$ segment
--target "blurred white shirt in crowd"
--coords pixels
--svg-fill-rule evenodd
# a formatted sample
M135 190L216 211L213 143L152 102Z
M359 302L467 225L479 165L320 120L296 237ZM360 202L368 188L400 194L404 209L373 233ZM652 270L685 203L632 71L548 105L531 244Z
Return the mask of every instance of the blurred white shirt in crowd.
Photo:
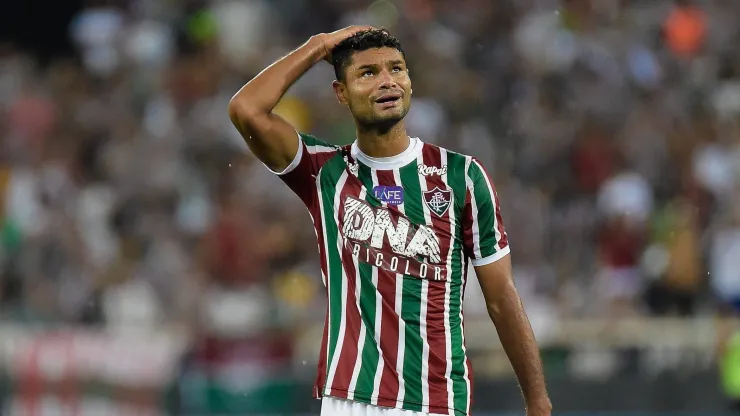
M544 10L531 13L522 19L514 34L514 44L517 51L526 62L530 68L540 73L566 71L572 66L578 55L578 45L573 34L562 27L559 12L555 10Z
M5 215L26 235L34 235L42 231L46 222L46 216L38 198L41 189L39 181L39 175L31 169L17 168L12 170L6 193L5 204Z
M598 204L602 213L609 217L612 217L624 215L638 222L643 222L647 220L651 214L653 207L653 198L652 189L647 181L639 174L632 172L623 172L614 176L603 183L598 196Z
M694 153L693 164L694 176L702 186L713 193L716 198L724 199L732 189L735 181L733 170L733 155L727 149L720 145L716 144L709 144L699 149Z
M118 239L109 226L109 219L116 200L116 196L113 190L106 186L93 186L86 187L80 191L77 201L77 219L79 226L79 231L88 256L97 266L102 267L114 259L118 250Z
M130 27L126 35L124 48L128 58L137 64L149 67L161 67L168 63L173 55L175 42L171 27L161 22L147 20L137 22Z
M414 102L406 118L406 124L410 134L415 137L419 137L425 142L434 144L438 142L439 135L443 133L447 122L446 115L443 109L437 101L432 99L420 97L414 99Z
M141 278L134 278L110 288L104 292L103 301L103 308L109 329L119 332L129 332L133 331L150 332L160 323L161 311L159 300L151 285L145 280Z
M720 83L715 89L711 97L711 102L714 109L720 118L727 119L736 118L740 113L740 81L733 80Z
M240 1L224 0L214 1L212 12L218 24L218 35L222 56L229 64L240 66L253 55L260 51L264 47L265 39L272 33L268 30L271 24L268 6L261 0L244 0Z
M72 22L70 26L71 37L81 50L84 63L88 70L95 74L106 75L114 71L120 63L120 58L116 46L118 35L124 24L124 17L121 11L113 7L85 8Z
M710 257L710 279L711 285L716 294L725 300L736 299L740 299L740 228L733 228L729 229L721 230L715 235L712 245Z

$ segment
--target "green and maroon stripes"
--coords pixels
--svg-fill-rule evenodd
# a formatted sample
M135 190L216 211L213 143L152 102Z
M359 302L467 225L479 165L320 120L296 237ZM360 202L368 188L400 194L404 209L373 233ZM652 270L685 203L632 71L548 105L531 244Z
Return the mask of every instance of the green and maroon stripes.
M454 400L453 405L456 411L469 414L472 398L472 388L470 364L466 353L463 322L463 300L467 275L467 265L463 247L463 240L466 231L469 227L469 223L463 215L468 198L466 174L471 158L451 151L444 151L446 156L448 169L443 178L454 191L456 202L456 220L457 226L454 237L450 261L452 269L452 274L456 277L452 282L449 301L450 305L450 332L452 355L452 365L450 377L453 381Z
M328 333L326 360L326 369L327 373L323 390L323 395L332 395L332 385L337 369L339 355L344 340L346 299L348 290L341 258L341 251L337 218L338 212L334 209L341 189L347 179L344 161L340 157L335 157L327 162L322 168L317 177L319 208L324 240L324 252L326 259L327 291L329 304Z
M426 405L422 411L437 413L448 413L448 398L453 392L448 388L445 376L449 356L448 341L448 313L446 300L451 277L448 265L445 269L444 281L429 281L427 289L425 327L426 341L430 349L425 357L427 370L425 375L427 387ZM446 262L450 249L449 237L451 228L450 215L454 216L454 209L448 209L441 217L426 208L425 215L429 224L433 226L440 240L441 258ZM420 158L420 163L428 167L442 168L441 152L439 148L435 146L425 145ZM446 190L447 186L441 180L440 175L432 174L426 176L418 175L423 201L423 193L435 189Z
M309 208L314 220L329 301L316 393L382 406L438 414L469 414L471 403L471 370L465 347L463 310L467 257L486 259L508 250L494 187L483 167L473 158L422 143L417 159L396 170L374 170L360 162L355 173L347 168L345 160L337 153L323 164L316 177L314 209ZM363 200L376 211L389 210L394 222L400 214L416 224L431 227L439 240L439 256L445 264L443 280L423 279L404 275L368 264L365 258L358 259L343 237L344 202L347 197ZM403 186L405 202L398 206L389 206L373 196L373 188L378 185ZM451 207L439 215L427 205L424 193L439 188L449 200ZM329 154L332 148L304 137L306 154ZM390 247L389 234L384 234L382 247ZM427 168L418 170L421 163Z
M352 394L356 363L361 365L361 358L359 354L360 342L365 336L365 330L361 315L360 299L362 286L361 272L356 258L349 251L344 248L344 240L341 229L341 219L344 215L344 201L347 196L360 197L363 189L353 176L345 170L342 176L346 180L337 182L337 196L335 200L335 208L339 230L337 234L337 248L341 254L344 284L347 289L344 298L343 316L345 324L344 336L341 342L341 346L336 357L336 372L334 378L330 378L332 395L353 399Z
M358 347L360 352L357 357L359 365L355 367L356 371L354 383L351 387L351 396L355 399L370 402L375 391L375 375L380 355L375 341L376 337L375 331L381 321L377 313L376 293L377 279L377 268L361 261L358 265L359 273L358 277L362 282L360 297L360 306L363 319L363 331L362 342ZM357 178L352 178L356 184L363 187L363 193L359 198L366 200L371 206L376 207L380 205L377 200L372 194L372 183L371 170L367 167L360 164ZM353 358L347 355L347 359Z
M451 356L452 352L450 334L450 308L449 299L451 286L456 276L452 272L452 266L449 262L452 254L451 242L454 237L456 212L454 208L455 196L454 190L441 175L432 174L425 176L420 176L424 190L431 190L437 188L444 190L451 189L451 206L442 217L430 213L432 223L441 240L441 257L447 264L444 282L430 282L428 294L427 323L427 337L430 348L430 352L428 360L429 372L429 412L438 413L448 413L454 404L453 382L449 377L452 364ZM436 146L425 145L423 151L423 165L430 167L443 168L446 164L446 152Z
M505 249L508 247L508 238L506 234L501 212L499 199L497 195L497 192L490 175L486 169L477 159L473 158L473 164L481 170L489 194L491 198L494 212L495 225L493 227L495 231L493 236L497 243L497 251Z
M466 213L469 217L471 226L465 237L465 245L470 248L469 256L475 260L479 260L491 257L496 259L498 254L504 253L508 248L508 242L501 217L500 208L493 184L484 168L476 159L472 158L467 170L468 191L470 195L470 207Z
M342 309L341 296L344 284L341 273L341 268L337 268L337 264L341 264L338 252L328 248L327 244L335 244L338 230L335 218L334 203L336 196L336 184L342 177L345 166L342 158L338 156L342 149L319 140L309 135L299 134L301 142L299 150L301 154L297 164L291 171L279 176L304 202L312 219L318 243L322 280L327 290L329 300L322 339L317 375L313 395L318 398L326 393L327 378L333 353L336 348L338 337L337 332L341 325L341 315L337 313ZM332 288L337 295L332 297Z
M435 146L425 146L425 165L433 167L448 167L439 175L427 175L426 180L430 189L436 188L452 190L451 206L444 216L435 221L435 229L442 234L440 238L450 243L446 248L446 260L448 267L448 276L445 286L442 315L441 319L430 318L430 322L444 324L445 340L444 350L446 354L443 373L444 385L447 391L447 401L444 406L457 412L468 414L471 402L471 388L469 374L469 363L466 357L462 324L462 304L466 269L462 246L464 221L461 214L466 200L466 157ZM430 291L430 304L434 304L434 298Z
M399 391L399 400L404 403L404 409L415 411L421 411L423 398L422 383L422 365L427 365L422 361L425 340L421 337L422 309L424 280L404 276L402 280L401 309L401 318L405 324L405 341L403 369L402 375L404 387L403 391ZM417 224L426 224L424 209L417 167L417 163L411 163L399 169L399 176L405 193L404 206L405 215L413 222Z
M312 136L304 134L298 134L299 140L299 154L295 155L300 158L298 164L289 171L279 176L293 192L297 194L308 208L312 215L318 210L317 189L314 183L313 178L327 161L334 157L339 152L340 148L319 140Z
M404 368L406 353L406 323L403 318L403 308L404 286L405 276L401 274L396 275L394 311L399 324L397 337L398 339L396 364L395 371L398 381L398 388L396 394L396 407L403 407L406 389L406 383L404 377ZM395 184L399 186L403 186L403 182L401 178L400 169L395 169L393 173ZM399 211L405 215L406 209L406 202L398 207Z
M403 285L403 275L387 271L383 269L378 269L378 283L377 288L381 304L382 324L382 330L379 336L379 344L383 353L383 360L379 361L376 376L378 391L377 405L387 407L396 407L400 386L398 369L399 345L399 330L402 323L399 315L401 305L396 303L401 301L400 296L401 292L397 292L397 285ZM376 172L377 184L388 186L401 186L398 170L392 171L385 170ZM398 211L403 212L404 207L400 206Z

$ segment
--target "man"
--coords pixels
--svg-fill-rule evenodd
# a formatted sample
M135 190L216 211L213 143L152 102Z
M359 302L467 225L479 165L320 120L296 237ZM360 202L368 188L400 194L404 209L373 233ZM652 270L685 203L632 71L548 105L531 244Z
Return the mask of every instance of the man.
M370 27L352 27L311 37L306 43L261 72L230 100L229 116L255 155L296 193L309 209L318 239L323 279L329 302L314 396L322 399L322 415L465 415L470 414L472 375L465 348L462 307L468 261L474 265L491 315L523 390L529 416L551 415L536 342L512 279L508 245L493 184L478 160L408 137L404 123L412 92L404 51L396 38ZM272 111L287 89L314 65L324 60L333 64L336 76L333 86L338 101L348 107L356 123L357 140L350 146L336 147L297 131Z

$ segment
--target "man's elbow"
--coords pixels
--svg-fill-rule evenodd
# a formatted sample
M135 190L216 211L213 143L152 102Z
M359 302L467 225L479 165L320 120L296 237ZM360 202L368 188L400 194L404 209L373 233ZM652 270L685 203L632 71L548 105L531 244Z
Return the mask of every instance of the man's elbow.
M495 300L493 301L489 301L486 305L489 316L494 320L500 316L501 316L502 311L502 307L500 302Z
M232 122L239 125L250 125L257 116L258 118L258 111L254 106L250 105L248 101L236 94L230 101L228 105L228 115Z
M518 292L512 281L507 283L498 288L495 294L489 297L486 302L486 306L489 314L492 318L499 317L507 313L514 312L514 310L521 307L521 300Z

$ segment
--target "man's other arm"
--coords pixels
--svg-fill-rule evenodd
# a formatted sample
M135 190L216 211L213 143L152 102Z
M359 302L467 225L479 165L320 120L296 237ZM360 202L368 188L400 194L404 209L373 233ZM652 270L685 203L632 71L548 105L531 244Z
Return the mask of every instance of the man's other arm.
M488 313L495 326L503 347L511 363L521 387L526 404L528 416L549 416L552 408L547 392L539 351L532 329L521 300L513 281L510 254L494 262L475 268L485 300Z
M518 378L527 407L527 416L550 416L551 406L546 389L538 347L513 279L509 244L501 212L497 193L490 176L481 163L473 158L467 170L468 192L469 203L466 207L464 221L464 236L467 255L471 258L484 296L488 312L497 330L500 340Z

